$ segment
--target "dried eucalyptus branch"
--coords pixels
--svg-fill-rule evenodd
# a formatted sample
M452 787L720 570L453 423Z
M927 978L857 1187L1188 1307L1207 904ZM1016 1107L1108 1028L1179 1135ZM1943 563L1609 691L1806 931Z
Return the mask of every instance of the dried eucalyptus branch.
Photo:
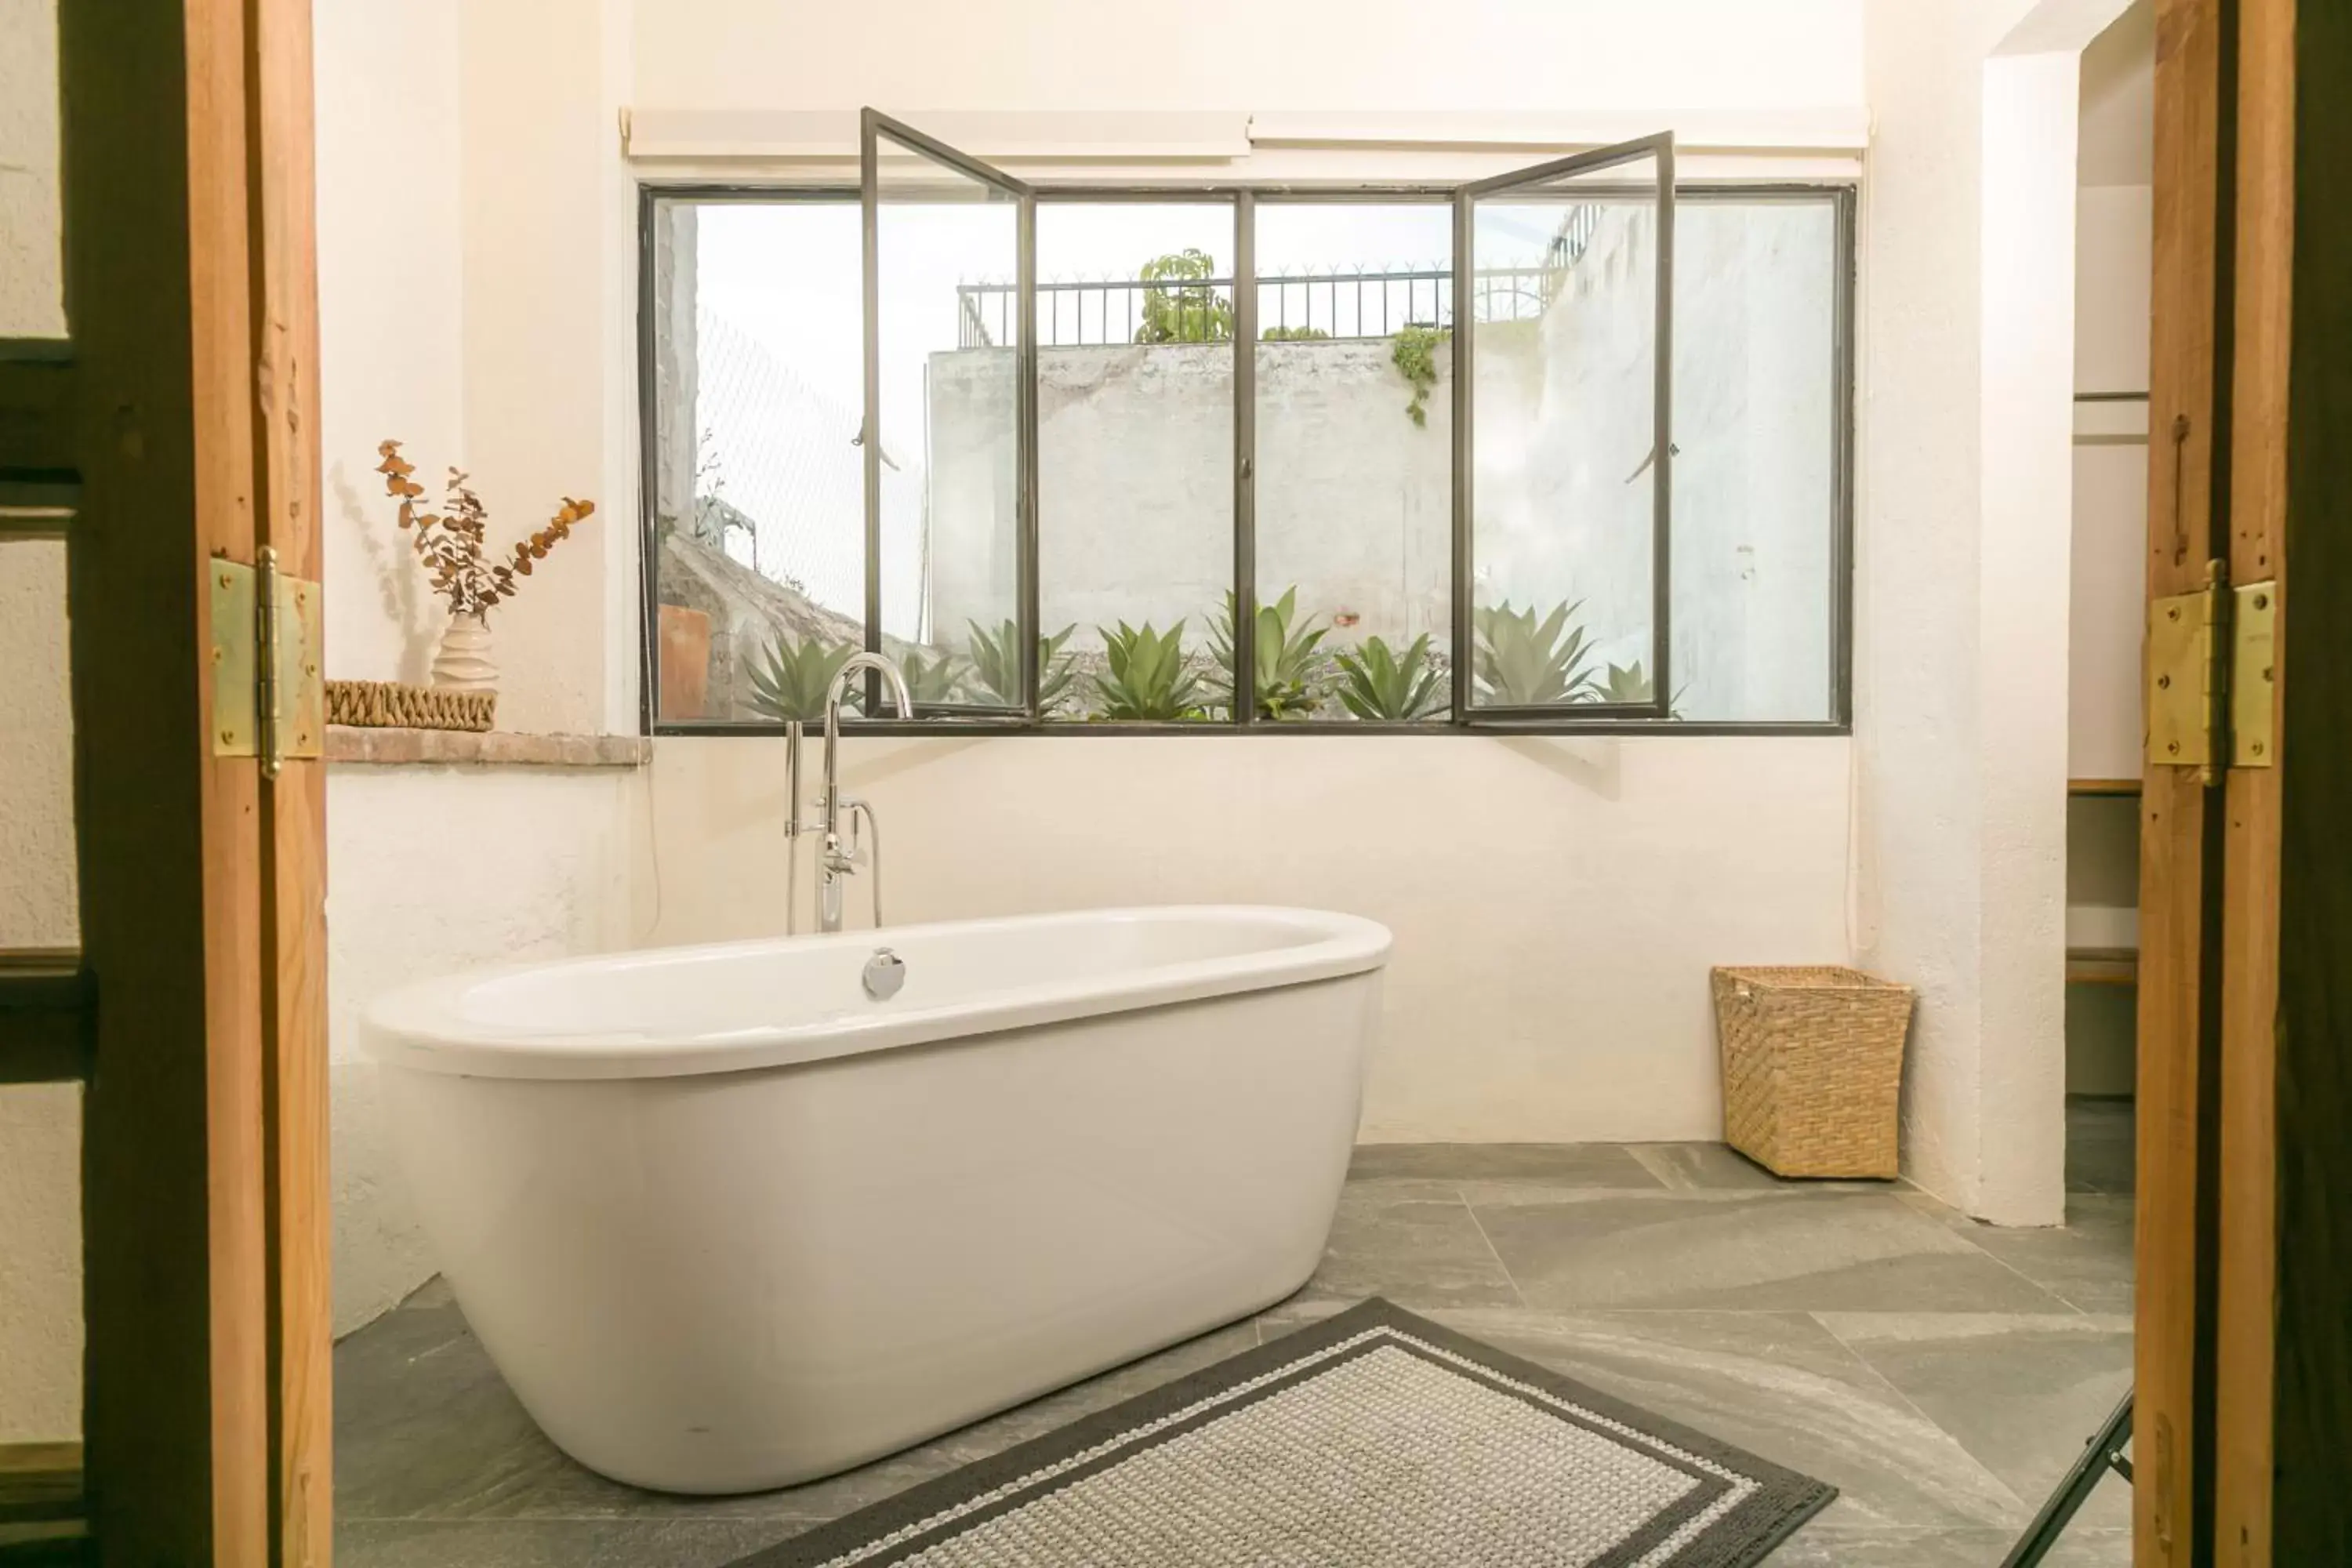
M486 563L487 509L467 483L467 474L453 467L448 470L442 511L431 512L418 505L425 489L411 478L415 467L403 458L399 441L386 439L379 444L380 462L375 471L384 476L387 494L399 501L398 527L411 533L412 547L426 571L436 595L446 600L453 614L479 616L520 591L519 578L531 575L533 564L570 534L572 525L593 514L594 502L566 497L547 525L515 544L509 561Z

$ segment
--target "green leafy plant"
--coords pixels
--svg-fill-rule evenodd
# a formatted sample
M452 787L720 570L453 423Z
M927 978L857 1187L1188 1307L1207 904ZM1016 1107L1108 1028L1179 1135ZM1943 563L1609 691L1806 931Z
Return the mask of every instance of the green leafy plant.
M1610 703L1645 704L1655 700L1654 682L1638 659L1626 666L1607 665L1605 676L1599 681L1595 700ZM1667 704L1666 717L1676 720L1682 716L1676 710L1682 696L1688 689L1685 687L1676 690Z
M1430 651L1431 637L1424 633L1399 655L1380 636L1368 637L1356 649L1339 651L1335 658L1340 674L1336 694L1349 711L1361 721L1415 721L1444 709L1447 700L1443 675Z
M1106 669L1094 677L1099 706L1096 716L1108 721L1164 721L1202 718L1199 674L1191 667L1182 646L1183 620L1179 620L1163 634L1147 623L1138 629L1122 621L1116 629L1098 628L1106 645Z
M1320 701L1329 659L1318 649L1329 629L1308 623L1293 626L1297 617L1297 590L1294 585L1273 605L1259 605L1255 616L1254 699L1256 717L1276 721L1303 717ZM1212 657L1222 677L1214 688L1229 713L1235 703L1235 596L1229 591L1210 636Z
M1288 342L1328 341L1331 334L1326 330L1310 326L1278 326L1266 328L1261 334L1261 342Z
M751 706L762 716L778 721L822 721L826 693L842 666L856 649L856 645L779 637L763 663L755 661L750 668Z
M1597 700L1613 704L1645 704L1654 700L1654 685L1638 659L1626 666L1621 667L1613 663L1607 664L1605 675L1598 682Z
M1174 284L1171 287L1148 288L1142 291L1142 321L1134 336L1138 343L1230 342L1234 332L1232 301L1219 297L1214 288L1206 281L1215 274L1213 258L1194 247L1153 258L1140 268L1139 277L1146 283Z
M1450 337L1450 329L1409 325L1399 331L1392 342L1391 363L1412 388L1412 397L1404 411L1417 426L1425 426L1427 422L1426 401L1437 380L1436 349Z
M927 660L921 648L910 648L899 658L899 668L912 701L919 708L953 703L957 696L957 678L951 657L944 651Z
M1019 650L1020 632L1014 621L1005 619L993 634L974 623L970 623L970 658L979 682L990 698L1005 706L1018 706L1023 700ZM1076 676L1072 657L1062 652L1076 627L1066 626L1057 634L1038 638L1039 711L1051 713L1064 702Z
M1572 619L1580 604L1559 604L1539 620L1534 606L1516 611L1507 604L1474 611L1475 644L1473 671L1483 700L1502 706L1538 706L1593 700L1601 688L1591 666L1591 653L1584 629Z

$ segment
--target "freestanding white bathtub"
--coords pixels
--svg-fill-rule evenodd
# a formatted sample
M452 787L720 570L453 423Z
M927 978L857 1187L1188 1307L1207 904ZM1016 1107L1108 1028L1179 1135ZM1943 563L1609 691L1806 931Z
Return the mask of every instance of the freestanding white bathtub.
M629 1484L687 1493L777 1488L848 1468L1251 1312L1292 1293L1318 1266L1350 1154L1389 931L1362 918L1277 908L1202 907L1097 911L635 952L458 976L395 993L370 1010L369 1043L385 1071L395 1142L424 1223L467 1319L521 1401L553 1441L587 1466ZM868 997L861 973L879 945L905 960L904 989L888 1002Z

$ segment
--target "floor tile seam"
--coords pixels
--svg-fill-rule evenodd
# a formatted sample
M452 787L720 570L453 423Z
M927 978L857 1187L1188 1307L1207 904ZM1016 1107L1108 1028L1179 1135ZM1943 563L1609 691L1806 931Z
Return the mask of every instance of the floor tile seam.
M1457 1188L1455 1195L1509 1286L1521 1309L1530 1310L1534 1309L1493 1241L1467 1194Z
M1991 1483L2014 1502L2019 1521L2027 1517L2031 1506L1964 1443L1959 1436L1932 1416L1897 1385L1817 1311L1805 1314L1865 1373L1901 1405L1955 1447ZM1885 1313L1845 1313L1851 1317L1889 1316L1897 1317L1909 1314Z
M2042 1284L1979 1242L1966 1229L1956 1226L1952 1230L1958 1238L1978 1254L1991 1260L2039 1293L2048 1297L2074 1316L2090 1316L2085 1310L2063 1295L2054 1287ZM2063 1314L2025 1314L2030 1315L2067 1315ZM1970 1220L1966 1223L1972 1226L1976 1222Z

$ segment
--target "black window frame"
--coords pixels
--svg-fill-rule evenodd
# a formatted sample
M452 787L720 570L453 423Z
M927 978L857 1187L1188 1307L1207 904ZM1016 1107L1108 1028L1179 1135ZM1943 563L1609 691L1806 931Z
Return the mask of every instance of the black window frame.
M1023 658L1033 716L843 717L844 731L877 736L1410 735L1844 737L1853 734L1857 184L1852 181L1674 181L1674 204L1826 203L1833 220L1832 389L1829 717L1817 720L1685 720L1664 716L1629 717L1622 707L1578 703L1542 715L1483 717L1468 700L1465 562L1471 524L1461 468L1468 454L1468 426L1457 415L1467 377L1455 376L1453 637L1457 674L1445 717L1408 722L1350 721L1268 722L1256 719L1252 702L1235 701L1227 718L1178 722L1079 721L1036 716L1034 634ZM1255 203L1428 203L1455 209L1455 268L1470 264L1460 236L1473 195L1495 182L1468 184L1357 182L1341 186L1242 182L1097 184L1085 182L1029 182L1030 203L1221 202L1235 206L1234 510L1234 668L1253 668L1255 594L1255 446L1257 277L1255 266ZM814 182L760 183L640 181L638 194L638 384L641 616L639 732L651 736L783 736L785 722L763 720L662 721L658 715L658 494L656 255L661 204L860 203L861 180L851 177ZM1034 537L1036 526L1034 331L1022 396L1030 454L1023 529ZM1034 542L1024 563L1021 597L1034 626L1040 571ZM1661 596L1671 591L1663 572L1654 579ZM868 584L878 575L869 542ZM1663 550L1669 515L1657 522ZM1506 175L1513 181L1555 164Z

